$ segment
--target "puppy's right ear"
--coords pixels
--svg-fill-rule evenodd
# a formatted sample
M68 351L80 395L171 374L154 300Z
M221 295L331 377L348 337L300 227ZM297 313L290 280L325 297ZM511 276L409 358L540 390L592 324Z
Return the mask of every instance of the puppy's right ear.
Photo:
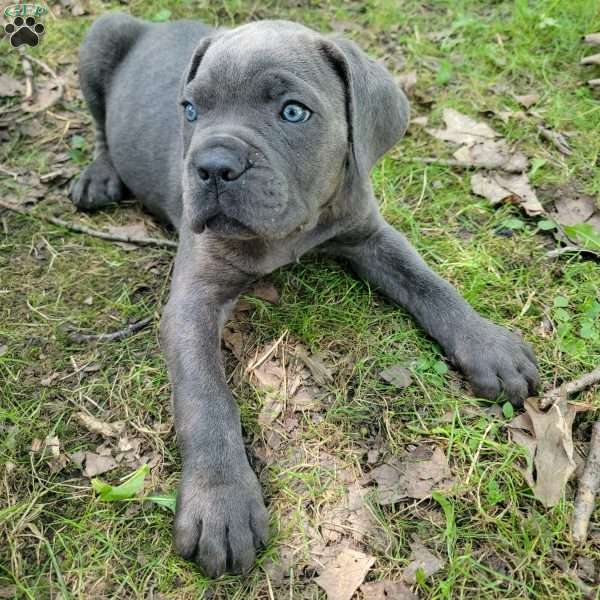
M200 64L206 52L213 41L213 36L206 36L200 43L193 53L192 58L188 67L186 70L183 81L183 87L190 83L195 77Z

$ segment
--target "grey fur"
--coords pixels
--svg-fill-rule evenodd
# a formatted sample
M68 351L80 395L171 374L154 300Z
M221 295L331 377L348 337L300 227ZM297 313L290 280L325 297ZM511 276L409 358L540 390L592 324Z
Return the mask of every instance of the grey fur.
M151 24L114 13L94 22L81 49L81 86L97 126L96 158L71 189L74 204L87 210L119 200L127 187L150 211L178 228L180 239L169 300L162 315L161 336L175 399L175 425L184 463L175 521L175 544L181 555L194 560L211 576L248 570L254 562L256 549L268 539L268 522L260 487L249 465L242 440L238 407L226 384L220 354L220 329L230 306L252 281L314 250L345 258L355 271L413 314L416 320L466 374L478 395L493 399L501 393L517 404L536 389L538 378L535 359L529 347L517 336L479 316L448 283L432 272L406 240L380 217L369 178L370 167L405 133L409 114L408 102L385 69L369 59L353 42L323 36L298 24L280 21L257 22L230 30L213 30L194 22ZM286 98L300 101L314 111L306 123L284 123L278 114ZM199 120L189 124L183 117L182 100L194 102L199 108Z

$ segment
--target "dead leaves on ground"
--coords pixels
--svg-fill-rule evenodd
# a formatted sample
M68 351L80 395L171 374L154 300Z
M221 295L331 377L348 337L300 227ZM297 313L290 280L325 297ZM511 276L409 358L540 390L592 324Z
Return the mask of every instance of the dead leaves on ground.
M428 133L438 139L461 146L453 153L454 165L461 167L483 169L471 175L470 183L473 194L486 198L494 206L504 202L516 204L530 217L545 217L552 220L545 229L551 229L558 240L567 244L565 251L579 250L600 256L600 209L593 198L581 194L571 193L567 195L556 193L547 206L541 203L535 190L529 182L527 157L513 145L512 146L487 124L476 120L453 109L447 108L443 110L444 129L426 128ZM553 130L542 123L537 123L537 129L541 137L549 142L563 155L570 156L572 152L566 134ZM513 97L527 109L539 102L539 96L535 94ZM560 254L561 250L549 252L549 256ZM522 119L527 116L522 112Z
M526 466L521 468L524 478L532 489L536 498L546 507L555 506L561 499L566 485L576 470L576 457L572 435L573 422L577 412L591 410L591 406L567 402L565 393L545 411L541 410L536 399L530 398L525 401L525 412L518 415L507 425L510 439L515 443L523 447L527 456Z
M393 458L372 470L366 477L368 481L377 482L377 501L383 505L393 504L409 498L416 499L430 498L433 491L448 491L452 488L454 481L446 457L439 447L432 447L424 443L410 451L403 457Z

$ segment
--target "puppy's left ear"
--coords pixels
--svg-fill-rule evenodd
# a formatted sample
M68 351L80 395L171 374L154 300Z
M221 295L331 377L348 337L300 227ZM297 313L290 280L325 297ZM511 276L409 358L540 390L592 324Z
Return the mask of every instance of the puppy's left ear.
M390 73L383 66L369 58L355 43L339 37L324 39L321 50L343 83L346 96L346 109L351 149L351 158L361 179L368 177L369 171L379 158L393 146L404 134L408 125L410 109L405 95L395 83Z

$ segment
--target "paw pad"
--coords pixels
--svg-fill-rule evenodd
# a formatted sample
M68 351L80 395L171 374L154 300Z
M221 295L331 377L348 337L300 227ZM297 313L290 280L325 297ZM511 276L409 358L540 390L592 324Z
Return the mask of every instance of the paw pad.
M29 16L25 18L18 16L10 23L4 25L4 32L8 35L11 45L16 48L24 44L34 47L38 45L40 37L44 34L45 28L43 24L37 22L33 16Z

